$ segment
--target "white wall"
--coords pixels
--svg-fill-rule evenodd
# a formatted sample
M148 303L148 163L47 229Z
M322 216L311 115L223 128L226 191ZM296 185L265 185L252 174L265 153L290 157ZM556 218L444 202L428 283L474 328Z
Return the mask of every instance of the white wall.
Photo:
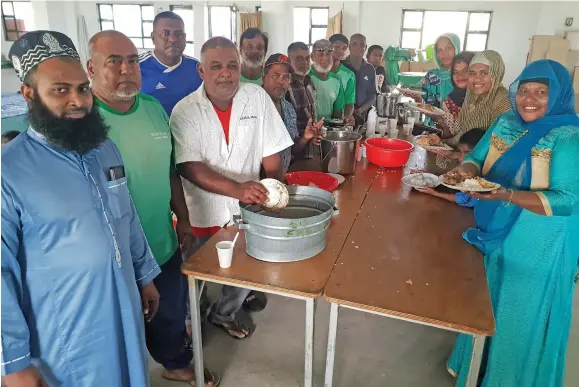
M268 33L270 40L269 53L284 52L293 40L293 7L313 5L329 7L331 17L342 9L344 13L344 33L349 36L357 31L367 35L368 44L398 45L400 41L401 13L402 9L463 10L474 10L493 11L488 47L501 53L506 63L505 85L513 81L525 64L529 45L529 38L535 34L548 34L559 33L565 30L564 23L566 17L575 17L575 25L570 28L579 30L579 2L490 1L462 2L448 1L444 2L426 1L331 1L310 0L284 1L237 0L225 1L195 1L97 0L88 1L82 0L70 1L32 0L37 28L47 28L63 32L70 36L77 45L79 44L77 26L78 16L84 16L88 38L99 30L97 3L130 3L153 4L157 12L170 9L170 5L193 5L195 14L194 31L195 50L197 55L204 40L204 6L208 4L213 5L229 5L235 2L242 12L253 12L256 5L262 5L264 31ZM11 42L5 42L2 37L2 53L8 53Z
M488 44L488 48L498 51L504 59L506 66L505 84L510 84L518 75L526 63L526 57L529 46L529 38L535 33L539 19L542 6L542 2L510 2L506 1L478 2L436 2L414 1L398 1L394 2L362 2L360 16L362 21L361 32L366 35L369 44L380 44L386 46L400 44L401 17L402 9L455 10L468 10L493 11Z
M536 34L541 35L548 35L555 34L562 35L564 31L575 30L579 30L579 1L552 1L541 5L540 17L537 28ZM566 27L564 23L566 18L573 17L574 21L572 27Z

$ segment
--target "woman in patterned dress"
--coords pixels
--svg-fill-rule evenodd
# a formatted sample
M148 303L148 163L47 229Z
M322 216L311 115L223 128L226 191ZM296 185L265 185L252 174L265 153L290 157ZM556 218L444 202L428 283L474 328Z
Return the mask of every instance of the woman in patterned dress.
M464 239L483 252L488 284L496 322L495 335L487 339L481 369L482 387L563 387L564 370L579 252L579 151L579 120L574 108L574 94L570 74L562 64L549 60L541 60L529 64L511 86L510 96L513 109L498 118L461 166L459 170L482 176L491 181L501 184L501 188L487 195L471 193L479 199L475 207L476 228L469 229L463 235ZM460 334L448 364L448 369L457 378L457 386L465 386L472 353L472 338Z

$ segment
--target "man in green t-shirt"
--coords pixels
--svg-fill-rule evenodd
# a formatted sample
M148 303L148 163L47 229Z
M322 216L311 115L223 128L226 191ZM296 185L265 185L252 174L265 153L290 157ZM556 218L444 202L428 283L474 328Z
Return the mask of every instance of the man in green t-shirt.
M252 83L262 86L263 66L268 46L268 38L257 28L247 28L242 34L239 41L239 48L241 59L241 73L240 82Z
M340 79L331 70L333 62L332 55L332 47L328 40L322 39L315 42L312 49L312 67L309 74L316 89L316 108L317 120L324 118L343 118L345 103L344 91Z
M180 178L175 172L172 150L172 141L166 113L162 106L155 98L138 92L141 86L141 76L137 49L128 37L117 31L106 31L95 34L89 42L90 58L86 67L92 82L92 91L100 113L109 127L109 137L118 147L125 163L125 173L129 190L150 248L161 269L161 273L154 281L160 295L160 304L156 316L145 324L145 333L147 346L152 357L164 367L163 378L188 382L194 380L194 372L190 365L193 352L185 345L187 338L185 323L187 312L188 287L186 278L180 271L182 260L180 242L184 251L194 239ZM171 210L177 215L177 235L173 229ZM207 376L211 380L210 372Z
M344 66L341 61L345 58L349 42L347 37L342 34L334 34L329 39L333 49L333 63L331 72L338 76L341 80L345 95L345 106L344 119L346 123L353 125L354 121L353 113L356 100L356 77L353 71Z

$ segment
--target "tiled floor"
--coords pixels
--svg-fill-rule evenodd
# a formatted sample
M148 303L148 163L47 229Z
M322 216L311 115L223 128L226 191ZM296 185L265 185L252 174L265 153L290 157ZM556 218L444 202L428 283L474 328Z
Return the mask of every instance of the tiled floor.
M455 334L432 328L349 310L341 310L340 314L334 383L334 387L356 387L409 386L450 387L454 385L453 379L446 373L445 362L453 344ZM254 335L247 341L232 340L222 331L211 326L206 329L204 347L206 366L222 375L221 387L297 387L303 384L303 362L305 305L302 301L270 295L266 310L252 316L258 326ZM323 386L329 305L322 299L318 305L316 319L315 386ZM579 291L574 306L574 319L570 338L565 387L579 386L579 367L573 366L579 364ZM153 387L178 387L186 384L165 381L160 376L161 369L158 365L151 363Z

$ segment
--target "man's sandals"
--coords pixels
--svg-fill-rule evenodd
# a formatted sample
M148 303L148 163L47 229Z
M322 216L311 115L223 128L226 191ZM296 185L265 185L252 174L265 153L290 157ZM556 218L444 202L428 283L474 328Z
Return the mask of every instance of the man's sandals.
M255 328L252 329L236 319L230 322L224 322L212 320L208 321L215 326L225 331L228 335L237 340L244 340L250 337L253 333Z
M204 371L204 387L217 387L221 381L219 376L212 373L209 369L205 368ZM161 375L164 379L176 382L180 382L187 383L193 387L197 387L197 385L194 377L188 380L184 380L172 378L167 377L167 370L164 370Z

